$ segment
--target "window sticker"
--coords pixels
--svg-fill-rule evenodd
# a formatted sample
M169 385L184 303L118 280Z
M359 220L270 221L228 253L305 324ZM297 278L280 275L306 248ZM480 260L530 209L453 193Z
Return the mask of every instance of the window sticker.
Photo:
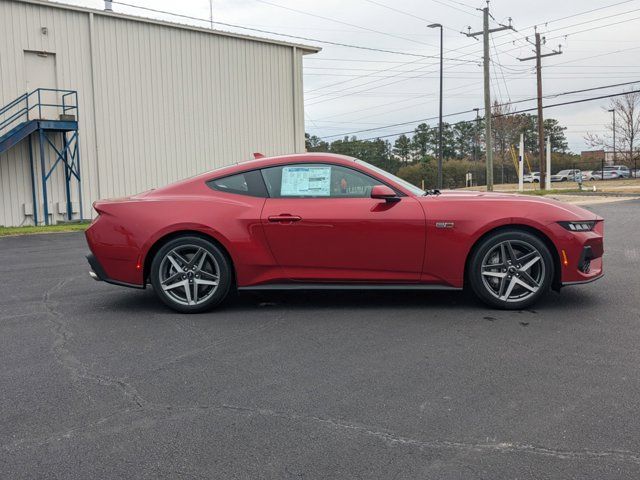
M330 196L331 167L311 167L291 166L282 168L281 192L281 196Z

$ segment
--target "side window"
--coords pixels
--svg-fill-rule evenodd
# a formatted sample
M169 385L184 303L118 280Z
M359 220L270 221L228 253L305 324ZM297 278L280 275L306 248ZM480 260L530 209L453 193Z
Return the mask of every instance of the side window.
M267 197L267 192L260 171L255 170L208 181L207 184L212 189L225 192L256 197Z
M293 164L283 166L273 167L262 170L264 179L269 195L274 198L282 198L293 197L302 198L307 197L354 198L369 198L373 186L382 184L382 182L356 170L340 166L328 164Z

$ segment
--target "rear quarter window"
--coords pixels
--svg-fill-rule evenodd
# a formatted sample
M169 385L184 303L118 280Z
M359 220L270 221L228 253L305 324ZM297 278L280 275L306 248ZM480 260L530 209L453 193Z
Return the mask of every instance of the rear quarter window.
M210 180L206 182L209 187L214 190L241 195L257 197L268 197L267 191L260 171L256 170L245 172L215 179Z

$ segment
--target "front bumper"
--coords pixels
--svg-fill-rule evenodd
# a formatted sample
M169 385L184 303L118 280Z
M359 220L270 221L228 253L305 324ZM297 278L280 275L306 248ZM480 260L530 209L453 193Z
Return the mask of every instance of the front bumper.
M557 223L549 226L553 231L560 262L560 285L564 286L587 283L597 280L604 275L603 260L604 246L603 242L604 226L600 219L592 231L584 232L572 232L565 229Z
M120 286L124 286L132 288L143 289L145 288L145 285L140 285L123 282L109 278L106 273L104 269L97 259L93 254L86 255L86 257L91 269L89 272L90 277L97 281L104 281L104 282Z

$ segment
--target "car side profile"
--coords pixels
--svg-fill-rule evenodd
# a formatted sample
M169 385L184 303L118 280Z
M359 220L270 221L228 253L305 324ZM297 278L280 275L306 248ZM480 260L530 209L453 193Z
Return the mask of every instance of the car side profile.
M540 173L541 172L537 171L535 172L531 172L528 174L524 174L523 177L523 182L526 183L539 183L540 181Z
M379 168L350 157L321 153L311 153L257 159L226 167L127 198L94 202L97 216L86 231L92 278L139 289L151 285L161 301L179 312L203 312L221 303L231 290L306 289L400 289L449 290L472 289L478 297L493 308L522 309L539 300L549 289L596 280L603 275L603 218L581 208L546 199L508 194L462 191L425 191Z
M607 166L600 170L596 170L592 173L595 180L611 180L629 178L631 177L631 171L627 166L623 165L615 165L611 166Z
M559 182L574 181L578 181L582 171L575 169L570 169L568 170L562 170L555 174L550 177L551 182Z

